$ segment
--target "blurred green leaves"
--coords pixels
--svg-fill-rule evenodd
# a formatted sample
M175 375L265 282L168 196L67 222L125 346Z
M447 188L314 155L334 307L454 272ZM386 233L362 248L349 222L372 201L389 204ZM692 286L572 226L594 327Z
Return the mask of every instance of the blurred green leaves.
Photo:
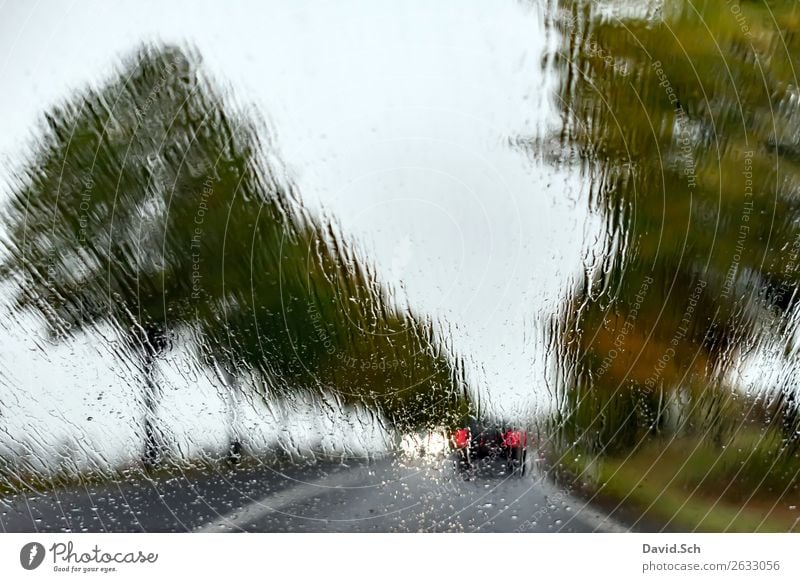
M768 342L788 342L788 314L796 304L798 219L797 115L800 11L795 3L667 1L649 15L611 15L592 2L572 1L559 3L561 43L555 59L561 71L562 149L577 154L582 172L591 183L592 199L606 224L608 252L602 270L585 281L564 306L563 359L568 371L557 422L568 442L578 442L594 452L626 451L653 435L695 434L721 444L743 422L767 414L790 442L797 442L797 413L789 398L794 386L778 386L754 399L745 398L731 383L731 373L747 354ZM636 298L647 280L652 280L642 298Z

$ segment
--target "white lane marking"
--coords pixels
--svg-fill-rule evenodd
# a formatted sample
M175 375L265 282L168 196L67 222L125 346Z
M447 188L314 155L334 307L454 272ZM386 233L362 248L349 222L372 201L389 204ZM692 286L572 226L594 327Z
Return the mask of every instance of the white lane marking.
M304 482L296 486L276 492L222 516L193 530L198 533L208 533L235 530L244 530L246 526L272 513L281 513L286 508L296 503L325 495L333 490L349 488L369 488L375 485L358 486L359 482L363 485L366 474L375 467L362 467L356 470L347 470L327 476L312 482Z
M632 530L601 510L593 508L584 501L577 497L568 493L565 497L563 494L564 489L558 489L558 485L548 480L544 480L539 483L543 493L550 497L560 496L562 504L568 504L574 507L583 507L580 511L573 514L569 519L564 522L563 526L567 525L574 520L581 521L593 529L594 533L598 531L608 533L632 533Z

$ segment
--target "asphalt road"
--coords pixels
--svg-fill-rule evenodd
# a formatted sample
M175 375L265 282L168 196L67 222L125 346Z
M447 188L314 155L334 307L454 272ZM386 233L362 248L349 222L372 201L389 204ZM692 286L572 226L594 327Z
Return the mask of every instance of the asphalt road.
M502 532L562 532L626 531L625 527L546 480L533 468L524 476L508 474L504 466L489 462L466 474L459 472L450 459L409 459L393 456L377 460L319 460L311 464L293 463L283 469L273 464L186 473L177 470L149 479L142 478L100 485L87 485L43 493L29 492L0 500L0 532L242 532L446 532L457 531Z

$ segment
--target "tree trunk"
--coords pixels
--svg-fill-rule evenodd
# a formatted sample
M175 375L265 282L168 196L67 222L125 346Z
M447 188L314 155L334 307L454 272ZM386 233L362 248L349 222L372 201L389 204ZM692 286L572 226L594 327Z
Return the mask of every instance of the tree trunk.
M241 459L243 448L238 431L238 415L240 400L240 390L238 378L224 369L220 368L227 389L226 400L226 413L228 425L229 445L227 459L229 464L233 465L237 464Z
M163 351L165 347L165 340L163 330L157 326L145 326L139 347L144 379L143 399L144 413L144 441L143 464L150 469L159 466L163 458L164 436L158 422L158 407L162 397L162 388L155 379L155 369L158 357Z
M144 451L143 462L146 467L153 468L159 465L162 459L163 434L158 425L158 404L161 398L161 390L159 385L153 380L154 362L145 364L145 382L143 398L144 404Z

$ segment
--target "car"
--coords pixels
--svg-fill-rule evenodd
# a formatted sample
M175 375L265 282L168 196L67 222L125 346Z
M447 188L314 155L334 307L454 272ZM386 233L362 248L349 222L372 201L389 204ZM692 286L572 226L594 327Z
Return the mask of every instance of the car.
M502 424L480 425L476 423L453 430L451 434L451 446L455 453L455 461L458 469L462 471L471 469L477 462L485 460L501 460L505 462L509 473L524 475L526 466L527 450L527 431L509 424Z

